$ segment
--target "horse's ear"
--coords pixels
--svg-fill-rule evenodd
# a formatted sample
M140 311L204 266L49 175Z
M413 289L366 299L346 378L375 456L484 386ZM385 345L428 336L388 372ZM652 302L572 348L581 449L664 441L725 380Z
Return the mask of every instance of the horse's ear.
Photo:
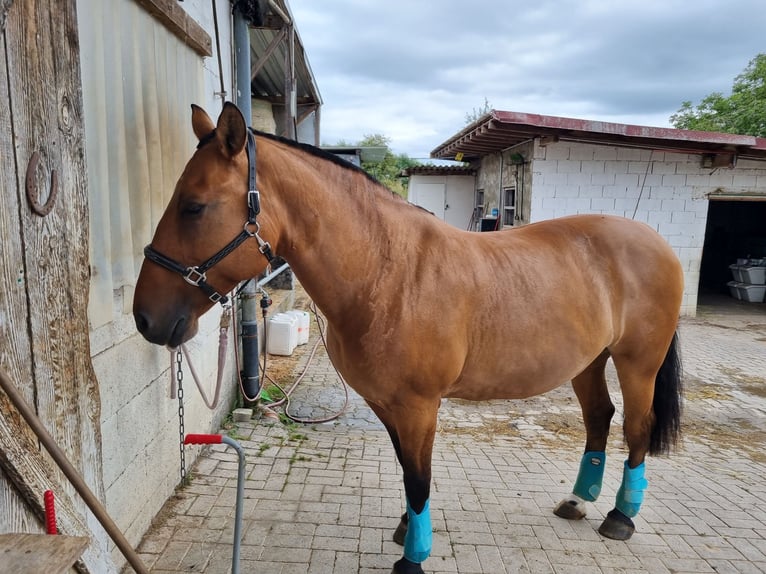
M215 129L215 125L207 113L200 107L194 104L191 105L192 111L192 126L195 134L199 140L208 135Z
M247 135L247 126L244 117L238 107L230 102L226 102L222 112L218 119L216 130L216 134L219 141L225 154L232 158L243 150L246 143Z

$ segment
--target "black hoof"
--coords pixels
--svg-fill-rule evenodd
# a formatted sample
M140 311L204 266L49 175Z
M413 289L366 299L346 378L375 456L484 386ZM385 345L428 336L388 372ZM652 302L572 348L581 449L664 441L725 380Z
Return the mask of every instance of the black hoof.
M411 562L403 557L395 563L391 574L425 574L420 564Z
M405 537L408 527L408 516L405 512L401 518L400 522L397 527L393 535L394 542L401 546L404 546Z
M627 516L616 508L609 512L606 518L601 525L598 530L600 534L608 538L616 540L629 540L635 531L635 526L631 518Z

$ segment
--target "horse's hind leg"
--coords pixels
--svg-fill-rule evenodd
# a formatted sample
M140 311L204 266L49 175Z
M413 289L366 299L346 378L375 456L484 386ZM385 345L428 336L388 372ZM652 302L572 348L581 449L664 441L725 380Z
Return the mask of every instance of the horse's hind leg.
M622 482L616 497L615 508L610 512L598 530L603 536L619 540L627 540L636 531L632 518L638 514L648 485L644 472L646 454L660 454L668 451L677 438L680 424L681 391L680 368L677 352L677 339L671 331L670 343L644 338L640 344L630 346L623 344L611 351L622 390L624 406L624 434L630 453L624 464Z
M595 501L600 493L605 464L605 451L611 420L615 410L608 391L605 375L605 366L610 354L605 351L597 358L581 373L572 380L573 388L581 406L586 432L586 443L577 478L574 485L572 494L563 499L553 511L557 516L568 519L582 519L586 514L586 501Z
M423 574L421 564L430 554L432 543L432 529L430 512L431 457L436 428L436 423L439 400L430 401L413 397L405 405L387 409L371 404L373 410L387 428L402 467L406 499L406 521L404 518L397 531L404 531L404 556L394 564L392 574Z

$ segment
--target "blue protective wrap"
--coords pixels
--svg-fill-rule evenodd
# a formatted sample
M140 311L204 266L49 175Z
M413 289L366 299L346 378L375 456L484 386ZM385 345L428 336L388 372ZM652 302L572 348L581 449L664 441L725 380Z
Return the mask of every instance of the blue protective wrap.
M425 502L424 509L417 515L412 509L407 500L408 528L405 536L404 551L404 557L408 560L415 563L421 563L429 557L432 547L432 528L430 514L430 499Z
M617 494L615 507L624 514L629 517L635 517L638 513L644 498L645 492L648 486L648 481L645 477L645 464L643 463L634 468L629 468L627 459L624 464L623 480Z
M595 501L600 494L604 475L606 455L604 451L588 451L582 457L578 474L573 490L573 494L587 501Z

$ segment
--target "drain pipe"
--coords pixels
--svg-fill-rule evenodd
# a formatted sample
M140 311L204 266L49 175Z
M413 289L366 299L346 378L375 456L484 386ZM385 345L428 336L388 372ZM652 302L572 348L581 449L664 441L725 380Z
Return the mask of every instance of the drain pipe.
M259 354L260 348L258 334L258 321L256 300L257 296L257 289L255 285L255 281L251 279L243 289L240 295L240 306L242 317L240 324L241 328L242 368L241 374L243 401L245 407L250 407L255 404L260 387L259 370Z
M6 376L4 372L0 371L0 386L48 452L119 549L137 574L149 574L149 570L144 564L140 557L111 518L97 497L90 489L83 478L49 433L43 424L15 386Z
M259 361L258 316L255 300L257 296L257 289L254 281L250 280L242 290L240 297L242 314L241 321L242 369L241 375L244 395L243 400L246 407L251 406L249 398L257 397L260 385L259 376ZM248 127L252 122L251 81L250 41L248 23L239 9L235 7L233 17L235 53L236 83L236 103L245 118Z

